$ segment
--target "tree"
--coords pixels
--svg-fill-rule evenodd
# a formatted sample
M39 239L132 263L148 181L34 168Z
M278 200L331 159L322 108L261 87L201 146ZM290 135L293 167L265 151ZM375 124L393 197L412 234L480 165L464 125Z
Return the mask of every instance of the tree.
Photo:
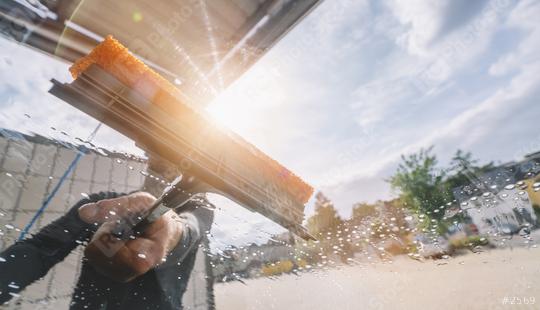
M325 233L330 232L335 232L342 223L343 225L343 221L338 214L333 204L322 192L318 192L315 197L316 198L315 207L315 214L308 219L307 224L308 229L312 234L316 235Z
M452 199L445 181L446 171L437 168L437 161L436 156L431 154L433 147L426 149L422 149L417 153L407 156L402 155L402 161L399 165L395 174L388 180L393 190L399 191L402 205L416 213L424 214L428 220L432 218L440 221L444 215L444 211L441 207L448 201Z

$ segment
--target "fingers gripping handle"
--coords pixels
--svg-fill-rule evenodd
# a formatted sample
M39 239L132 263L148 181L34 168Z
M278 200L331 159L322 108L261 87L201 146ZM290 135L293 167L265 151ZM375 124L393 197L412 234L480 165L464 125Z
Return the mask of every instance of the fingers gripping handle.
M164 214L172 209L180 209L194 197L201 193L199 186L194 186L199 183L192 177L178 177L165 189L163 193L147 211L145 214L140 214L132 218L125 218L117 221L117 224L112 233L115 237L123 240L132 239L142 234L146 229L151 224Z

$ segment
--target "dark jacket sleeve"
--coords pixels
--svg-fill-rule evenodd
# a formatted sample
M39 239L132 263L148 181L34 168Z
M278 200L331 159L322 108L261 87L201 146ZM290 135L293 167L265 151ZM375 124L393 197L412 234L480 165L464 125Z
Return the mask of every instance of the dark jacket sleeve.
M184 227L181 239L174 249L171 252L164 263L155 268L153 277L157 280L157 285L162 293L161 299L157 302L162 308L169 309L182 309L182 297L186 290L191 275L193 270L199 246L209 231L213 222L214 213L213 208L205 199L203 202L193 201L189 201L189 210L185 212L179 213L179 217Z
M46 275L50 268L65 258L71 251L91 237L97 228L97 226L86 223L79 218L78 211L79 207L87 203L95 202L104 199L114 198L118 196L116 193L109 193L102 192L98 194L92 194L89 198L81 200L76 204L64 215L43 228L38 233L27 239L17 242L0 253L0 305L11 299L16 294L35 281Z
M167 257L167 261L159 266L158 269L163 269L172 266L176 266L184 260L187 255L195 251L198 247L201 241L210 229L213 222L214 213L213 209L214 207L205 199L202 201L191 201L187 203L189 210L178 214L179 220L183 226L183 233L180 241Z

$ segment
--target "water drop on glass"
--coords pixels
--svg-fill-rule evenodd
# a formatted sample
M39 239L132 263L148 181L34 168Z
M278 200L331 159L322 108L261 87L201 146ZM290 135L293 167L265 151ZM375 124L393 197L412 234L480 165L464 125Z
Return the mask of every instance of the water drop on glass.
M515 188L515 185L513 184L508 184L510 185L506 185L504 188L504 189L509 190L511 190Z

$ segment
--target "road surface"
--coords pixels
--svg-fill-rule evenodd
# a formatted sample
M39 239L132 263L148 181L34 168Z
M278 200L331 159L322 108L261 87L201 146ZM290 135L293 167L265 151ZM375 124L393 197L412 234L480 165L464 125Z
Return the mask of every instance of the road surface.
M420 262L403 257L396 258L392 264L383 264L346 266L325 271L306 273L299 276L287 275L272 279L266 278L247 280L245 285L239 282L235 282L215 285L216 305L218 310L233 309L237 310L246 309L386 309L540 309L540 248L497 249L477 254L470 253L445 260L441 260Z

